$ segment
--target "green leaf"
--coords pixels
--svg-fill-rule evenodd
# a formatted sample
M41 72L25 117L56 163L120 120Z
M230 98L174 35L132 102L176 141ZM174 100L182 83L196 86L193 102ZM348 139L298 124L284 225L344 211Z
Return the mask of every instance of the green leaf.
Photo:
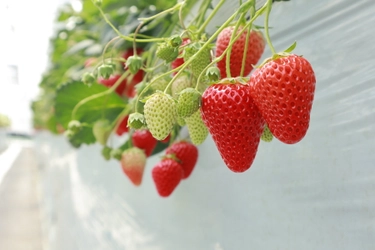
M296 42L296 40L292 45L287 48L284 52L289 53L293 51L296 47L297 43Z
M57 121L66 129L68 124L72 119L72 112L77 103L88 97L102 92L108 90L108 88L99 84L94 84L90 87L80 82L71 82L60 87L57 91L55 101L55 112ZM85 103L77 110L75 120L79 120L82 124L84 122L92 125L96 121L102 118L105 118L113 122L126 106L125 102L115 93L111 93L94 99Z
M83 126L70 140L69 138L69 143L70 141L71 145L77 148L82 144L92 144L96 142L96 140L94 136L92 131L92 127L87 126Z

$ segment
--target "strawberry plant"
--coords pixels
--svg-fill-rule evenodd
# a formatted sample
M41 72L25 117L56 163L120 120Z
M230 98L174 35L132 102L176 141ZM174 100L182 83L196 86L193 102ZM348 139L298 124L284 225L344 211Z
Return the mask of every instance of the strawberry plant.
M238 173L245 172L254 164L260 141L271 142L274 137L285 144L295 144L302 140L308 131L316 81L313 69L306 58L293 53L296 43L283 51L276 52L269 35L269 17L275 1L267 0L262 6L255 0L233 2L222 0L213 5L210 0L192 1L161 0L124 2L112 0L98 1L83 1L83 11L77 13L68 7L61 11L58 21L65 24L52 41L51 67L41 81L42 94L33 104L35 127L44 127L55 133L63 132L70 144L77 148L84 144L100 143L103 147L101 153L106 160L117 160L135 187L140 185L148 157L163 152L164 156L152 170L152 175L158 195L165 197L171 195L180 182L190 176L197 163L199 147L210 134L223 161L230 171ZM225 2L234 7L230 17L214 21ZM112 139L119 137L125 139L121 145L115 146ZM260 62L268 48L271 53L264 61ZM188 132L186 137L181 132L185 126Z

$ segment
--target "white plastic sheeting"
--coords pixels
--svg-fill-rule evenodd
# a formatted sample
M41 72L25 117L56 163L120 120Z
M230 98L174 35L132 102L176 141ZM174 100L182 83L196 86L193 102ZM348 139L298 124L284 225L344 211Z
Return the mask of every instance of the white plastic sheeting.
M212 140L208 139L200 148L199 162L191 177L180 184L171 197L165 199L158 196L151 178L151 168L159 159L159 155L149 159L142 187L136 188L130 184L115 161L105 162L99 153L100 146L84 147L77 151L70 149L63 138L55 138L42 134L37 137L37 145L43 165L44 207L50 249L101 250L106 249L117 250L183 250L200 249L205 250L260 249L349 250L356 249L369 250L375 248L375 86L374 82L375 70L375 0L336 0L322 1L292 0L288 2L275 4L271 16L271 36L277 49L285 49L297 39L298 44L295 53L304 55L313 66L317 79L316 92L309 131L304 139L298 144L288 145L275 141L269 144L262 142L253 165L246 173L236 174L229 171L222 161Z

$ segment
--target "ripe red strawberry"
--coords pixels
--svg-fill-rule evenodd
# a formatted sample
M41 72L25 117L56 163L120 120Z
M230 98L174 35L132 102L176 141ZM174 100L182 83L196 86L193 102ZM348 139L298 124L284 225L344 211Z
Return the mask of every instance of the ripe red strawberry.
M177 159L183 170L183 177L181 178L185 179L189 177L193 170L197 162L198 158L198 150L196 146L186 141L180 141L174 143L166 149L166 155L172 155L177 158Z
M128 115L124 117L120 122L116 130L116 134L120 136L129 131L129 127L127 126L128 124L128 120L129 116Z
M160 141L160 142L164 143L168 143L169 142L171 138L171 134L169 134L166 138Z
M257 64L263 53L265 46L265 41L261 32L259 31L252 30L250 34L246 56L245 62L244 75L242 76L246 76L253 70L253 65ZM246 40L246 36L248 31L247 30L241 34L241 36L234 43L232 47L230 59L230 68L231 76L234 77L240 76ZM222 55L224 50L227 48L231 37L234 30L234 26L229 26L222 31L218 36L216 43L216 58ZM226 70L226 55L224 58L217 63L217 66L220 70L221 78L227 77ZM243 28L240 26L237 32L238 32Z
M172 61L171 65L172 69L174 69L180 66L184 63L184 61L183 57L177 57L179 58L177 58L173 61ZM190 39L188 38L184 38L182 43L181 46L183 46L189 43L190 43ZM178 72L174 72L173 75L174 75ZM181 56L181 52L180 55Z
M255 70L250 79L249 84L252 90L251 94L262 115L266 121L270 130L274 136L284 143L291 144L299 142L306 135L309 125L310 117L314 96L316 79L311 65L305 58L292 54L288 56L269 61L259 68Z
M109 88L112 87L121 76L120 74L114 74L116 75L111 75L110 78L106 79L105 79L101 77L98 80L99 83L104 85L105 86ZM122 96L126 87L127 83L126 80L123 80L119 86L115 90L118 95Z
M233 83L228 81L221 83L209 86L203 94L201 110L202 118L214 140L220 154L228 168L234 172L243 172L250 168L255 158L265 122L250 95L250 87L237 82Z
M121 163L122 169L125 174L131 181L135 186L139 186L141 184L146 163L146 156L143 150L142 150L138 148L135 147L128 149L123 152L121 158Z
M152 152L155 148L157 144L157 140L153 137L149 130L145 129L141 129L139 130L135 130L133 134L132 135L132 142L134 146L139 148L145 151L146 156L150 156Z
M172 159L167 158L156 164L152 170L152 177L154 181L157 190L160 196L164 197L168 197L173 192L180 182L182 178L183 174L183 170L180 164Z

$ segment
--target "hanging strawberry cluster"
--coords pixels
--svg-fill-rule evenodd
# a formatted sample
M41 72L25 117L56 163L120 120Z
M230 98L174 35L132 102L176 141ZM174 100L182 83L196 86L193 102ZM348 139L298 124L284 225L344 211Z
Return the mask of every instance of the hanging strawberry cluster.
M133 46L119 56L96 59L96 67L92 72L88 71L83 75L81 84L94 86L97 82L109 89L85 98L74 106L66 134L72 143L82 127L89 127L96 141L103 145L102 155L107 159L118 159L125 174L135 186L141 185L147 157L151 155L165 150L160 162L153 167L152 174L156 189L161 196L168 197L182 180L190 176L198 160L198 146L203 143L210 134L226 166L233 172L244 172L250 168L256 156L260 140L271 142L273 137L287 144L294 144L303 139L308 130L315 89L315 74L310 64L304 57L291 53L296 44L277 54L270 40L268 22L273 1L269 0L263 6L257 9L255 0L246 1L223 23L211 34L204 32L207 26L226 0L222 0L205 16L211 1L203 1L200 7L204 10L186 28L184 21L185 2L177 4L171 8L150 17L139 19L139 25L133 34L122 34L113 26L118 35L114 40L121 39L132 42ZM120 113L112 120L105 116L89 124L75 119L81 107L98 98L104 99L103 110L98 112L106 112L105 96L110 96L114 91L125 103ZM152 24L168 15L175 15L179 17L179 23L160 37L150 37L140 34L143 26ZM110 145L110 138L113 134L130 138L117 149ZM267 44L273 54L262 63L259 63ZM257 26L253 23L264 14L264 28ZM121 73L117 73L115 61L121 64ZM147 43L148 47L139 48L141 43ZM100 9L100 1L95 1L96 6Z

